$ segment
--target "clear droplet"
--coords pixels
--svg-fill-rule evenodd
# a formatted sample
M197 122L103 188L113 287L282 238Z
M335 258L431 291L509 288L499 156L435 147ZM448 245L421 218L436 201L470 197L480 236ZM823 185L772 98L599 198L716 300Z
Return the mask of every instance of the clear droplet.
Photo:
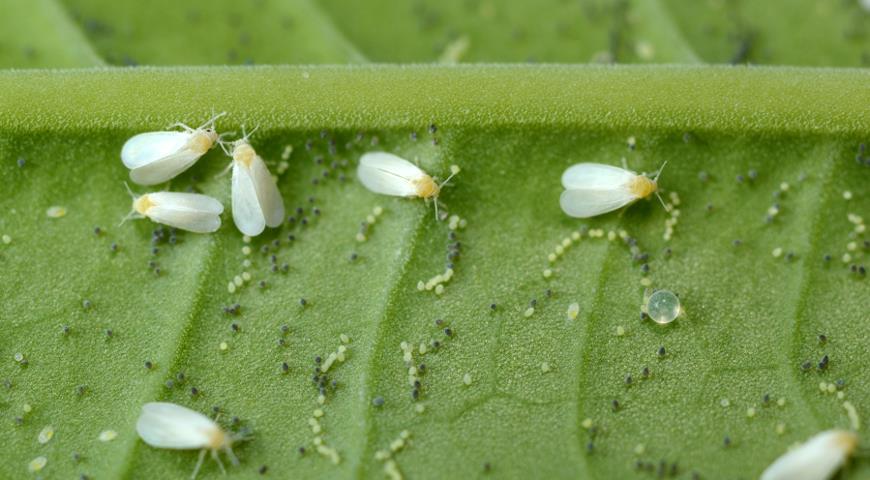
M646 308L648 314L653 321L660 324L666 324L672 322L680 313L681 308L678 297L672 292L665 290L658 290L649 297Z

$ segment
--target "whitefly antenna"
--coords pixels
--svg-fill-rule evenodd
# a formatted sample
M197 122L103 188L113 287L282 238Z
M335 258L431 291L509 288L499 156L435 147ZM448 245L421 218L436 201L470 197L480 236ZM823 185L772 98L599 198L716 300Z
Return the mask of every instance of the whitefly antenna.
M444 181L439 184L439 189L446 185L454 176L460 172L460 168L456 165L452 165L451 168L451 174Z
M202 125L197 129L201 130L209 127L213 127L217 119L218 119L228 114L226 113L228 112L221 112L221 113L214 115Z
M653 178L653 182L657 182L658 179L668 162L665 160ZM668 206L663 200L659 193L658 189L656 188L655 194L663 206L666 212L670 212L670 208Z
M255 127L252 131L246 133L245 127L243 124L242 127L243 137L239 140L236 142L248 142L248 139L258 130L260 126L259 125Z
M136 213L135 208L131 208L130 212L124 217L118 225L119 227L123 225L127 220L133 217ZM138 198L130 188L127 182L123 182L126 189L131 198L134 202Z
M663 200L658 191L657 189L655 193L656 196L659 200L664 208L666 212L670 212L671 209L669 207Z
M668 163L666 159L661 166L653 179L653 181L657 181L662 172L664 168L667 164Z

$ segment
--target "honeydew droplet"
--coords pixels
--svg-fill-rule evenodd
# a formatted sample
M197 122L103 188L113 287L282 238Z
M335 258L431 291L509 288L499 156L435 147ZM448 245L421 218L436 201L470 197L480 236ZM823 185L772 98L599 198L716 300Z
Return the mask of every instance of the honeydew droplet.
M227 342L220 342L219 347L219 348L221 351L225 351L228 349L228 345Z
M569 305L566 313L569 320L575 320L579 314L580 308L580 307L578 303L574 302Z
M646 306L646 313L652 320L659 324L667 324L671 322L679 316L681 309L680 302L677 296L671 292L666 290L658 290L651 295L648 300Z
M54 430L53 426L49 425L43 428L39 433L37 439L39 444L45 444L49 442L53 438L54 434Z
M67 213L67 208L60 206L50 206L46 211L46 215L51 218L59 218L64 217Z
M30 461L28 465L28 470L33 473L41 471L46 465L48 461L45 456L39 456Z

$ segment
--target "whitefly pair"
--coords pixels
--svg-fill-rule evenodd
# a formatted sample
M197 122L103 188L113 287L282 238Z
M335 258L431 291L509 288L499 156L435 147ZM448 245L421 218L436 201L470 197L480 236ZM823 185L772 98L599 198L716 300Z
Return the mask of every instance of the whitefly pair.
M142 133L134 136L125 143L121 152L122 161L130 170L131 181L143 185L153 185L166 182L187 170L215 145L220 145L232 159L232 202L234 223L244 235L257 236L267 227L277 227L282 223L284 214L283 200L265 163L249 143L250 134L244 134L243 138L230 142L223 141L224 134L217 134L214 122L225 113L220 113L196 129L178 123L172 127L181 127L182 131L163 131ZM198 233L212 233L221 226L222 204L211 196L193 193L159 191L133 197L133 207L128 217L146 217L158 223Z

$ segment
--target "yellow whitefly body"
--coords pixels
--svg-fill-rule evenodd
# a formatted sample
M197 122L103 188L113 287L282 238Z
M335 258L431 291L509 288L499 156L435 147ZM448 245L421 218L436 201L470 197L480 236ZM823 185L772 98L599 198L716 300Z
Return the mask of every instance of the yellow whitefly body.
M188 143L189 149L201 156L210 150L218 139L218 135L214 129L207 129L205 130L196 130L191 136Z
M155 205L150 199L148 193L133 200L133 209L138 213L144 216L147 216L147 211Z
M413 181L414 186L417 196L426 199L436 197L440 194L440 186L434 181L432 177L427 174L425 174Z
M234 161L238 162L247 167L250 167L256 156L256 152L249 143L242 143L235 146L232 154Z
M636 175L628 184L628 188L638 199L647 197L657 191L657 182L643 175Z
M217 450L222 449L226 447L231 447L232 443L231 439L224 431L219 428L216 428L207 433L209 439L206 447L213 450Z

